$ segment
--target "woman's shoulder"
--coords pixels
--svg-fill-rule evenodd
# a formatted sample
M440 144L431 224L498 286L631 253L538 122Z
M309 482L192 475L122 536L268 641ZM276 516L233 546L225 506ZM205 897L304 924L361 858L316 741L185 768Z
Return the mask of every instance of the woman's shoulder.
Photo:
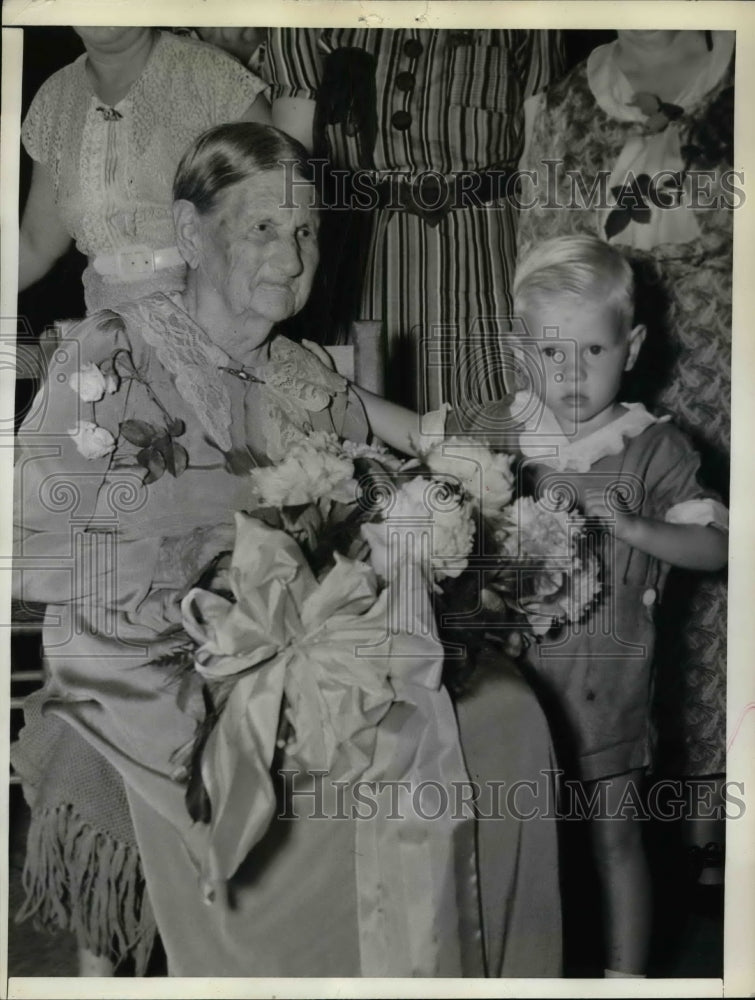
M266 374L267 380L277 388L290 390L296 394L300 394L305 386L324 391L329 397L345 392L348 383L345 377L323 364L315 355L300 344L282 335L278 335L273 339L270 349L270 363Z
M62 133L73 126L71 111L73 104L86 102L89 98L84 68L85 55L81 55L75 60L53 73L40 87L33 98L22 127L22 139L27 150L34 159L45 161L48 157L49 151L48 147L54 136Z
M202 132L213 125L240 120L262 90L266 89L266 84L235 59L217 48L201 41L161 31L156 49L146 71L142 75L134 95L134 142L136 151L145 150L158 130L177 159L170 165L171 175L186 146Z
M587 60L583 60L572 68L563 76L551 83L544 91L544 105L547 111L555 111L568 102L583 104L595 103L588 85L587 68Z
M73 88L81 89L86 86L86 75L84 66L86 55L82 54L50 75L41 85L34 96L31 107L41 101L54 101Z
M210 90L217 87L231 86L235 84L249 86L250 84L260 91L267 85L249 71L240 61L217 47L201 40L179 35L166 31L161 31L159 48L156 54L155 67L165 84L173 86L183 77L199 80Z

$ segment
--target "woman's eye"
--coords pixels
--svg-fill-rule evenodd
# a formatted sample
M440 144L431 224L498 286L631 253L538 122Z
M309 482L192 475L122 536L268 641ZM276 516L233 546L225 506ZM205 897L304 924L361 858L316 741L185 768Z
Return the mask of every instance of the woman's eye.
M314 231L310 226L305 226L298 229L298 235L300 239L304 239L306 240L312 238L314 235Z
M254 224L253 229L254 233L265 233L270 229L270 224L266 222L261 222Z

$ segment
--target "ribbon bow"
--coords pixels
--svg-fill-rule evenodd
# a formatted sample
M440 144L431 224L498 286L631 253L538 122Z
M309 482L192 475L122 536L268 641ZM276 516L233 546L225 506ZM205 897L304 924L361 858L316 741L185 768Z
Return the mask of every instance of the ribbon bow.
M205 746L201 773L212 807L209 850L205 874L208 888L231 877L270 823L277 803L270 773L284 697L295 737L288 749L304 770L322 770L345 779L355 779L373 764L376 728L397 697L388 672L401 668L401 651L394 642L388 649L389 587L378 595L375 573L367 564L337 556L334 568L318 583L294 539L248 515L236 514L237 535L229 579L235 601L195 587L181 602L186 631L201 645L195 655L196 669L208 680L236 679L221 715ZM412 673L412 682L438 688L438 645L429 636L424 649L415 643L403 667Z

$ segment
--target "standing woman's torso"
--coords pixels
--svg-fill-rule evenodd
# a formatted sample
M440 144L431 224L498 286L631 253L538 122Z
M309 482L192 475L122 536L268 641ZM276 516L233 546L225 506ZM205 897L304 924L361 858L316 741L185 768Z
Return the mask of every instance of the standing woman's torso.
M239 119L266 85L231 58L205 44L160 31L144 69L125 97L111 110L94 94L86 69L85 54L49 78L36 95L22 129L22 138L29 155L50 170L60 217L81 251L91 259L84 276L89 311L116 303L119 296L91 266L93 257L143 245L155 250L174 246L171 188L175 171L183 152L198 135L211 125ZM148 288L141 282L117 286L121 298L135 299L152 290L176 288L176 269L170 267L171 274L154 273L159 285ZM169 288L160 282L169 279Z
M538 32L499 30L335 29L271 31L273 97L296 96L319 101L314 132L320 124L332 163L339 167L418 172L431 169L445 174L460 170L479 170L517 161L522 138L521 105L528 87L530 70L537 75L540 61L531 58L533 46L545 44Z
M521 166L536 173L533 206L520 214L519 243L524 251L537 241L570 232L588 232L640 255L649 254L655 259L691 261L705 259L710 266L724 267L731 262L732 211L738 196L725 188L736 180L725 176L733 164L733 92L734 40L731 32L713 32L713 45L701 73L683 87L675 102L666 107L672 118L652 114L655 94L638 93L618 66L616 42L595 49L587 60L535 100L534 123ZM672 173L685 169L709 172L696 203L692 186L701 182L688 176L681 207L659 207L658 201L671 206ZM608 219L623 186L631 185L623 204L634 210ZM648 196L642 174L660 185L654 198Z

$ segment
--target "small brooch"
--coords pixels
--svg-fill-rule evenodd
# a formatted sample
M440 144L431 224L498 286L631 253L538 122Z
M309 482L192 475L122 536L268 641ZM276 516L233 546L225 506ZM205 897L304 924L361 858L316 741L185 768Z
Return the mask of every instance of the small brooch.
M114 108L100 105L96 107L96 110L102 114L103 118L106 122L115 122L123 118L123 115Z
M264 384L264 380L250 373L243 369L238 369L225 366L218 366L220 370L232 375L245 382L255 382Z
M654 133L663 131L672 122L678 121L684 116L684 110L681 106L661 101L656 95L646 92L637 92L629 105L638 108L642 114L646 116L646 126L649 132Z

